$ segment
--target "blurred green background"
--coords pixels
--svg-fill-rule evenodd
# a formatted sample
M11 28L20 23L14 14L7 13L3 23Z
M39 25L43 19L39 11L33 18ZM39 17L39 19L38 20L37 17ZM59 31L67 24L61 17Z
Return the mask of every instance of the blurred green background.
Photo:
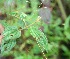
M49 20L50 20L50 24L46 24L45 22L41 22L42 24L43 25L39 24L37 25L39 26L43 26L43 31L47 38L49 43L50 43L49 45L48 52L44 51L45 54L48 59L70 59L70 15L69 17L70 13L70 0L51 0L50 4L51 7L47 6L45 7L49 7L47 8L50 8L52 16ZM39 15L39 11L41 7L42 9L44 6L45 8L44 4L42 4L41 0L0 0L0 21L6 21L8 23L12 25L16 23L17 20L19 20L19 17L25 20L26 24L26 25L33 24L37 19ZM17 43L13 49L7 54L3 56L0 56L0 59L45 59L40 49L37 44L37 43L34 38L33 38L29 32L29 30L25 29L26 30L22 30L22 33L20 38L18 38ZM50 0L46 0L49 1L50 1ZM24 17L21 16L23 15ZM49 15L48 13L47 15Z

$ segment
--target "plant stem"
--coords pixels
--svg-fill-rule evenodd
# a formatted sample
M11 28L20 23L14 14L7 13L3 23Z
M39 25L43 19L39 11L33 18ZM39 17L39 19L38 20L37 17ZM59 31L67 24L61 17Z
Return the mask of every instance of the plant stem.
M62 16L64 20L68 17L67 16L62 3L61 0L56 0L60 9L60 10L62 14Z

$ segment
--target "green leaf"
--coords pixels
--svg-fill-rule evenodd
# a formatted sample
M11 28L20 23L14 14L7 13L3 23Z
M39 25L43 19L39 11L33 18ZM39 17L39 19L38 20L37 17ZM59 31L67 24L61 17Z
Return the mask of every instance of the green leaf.
M3 42L2 41L1 48L1 55L4 55L9 53L7 52L11 52L10 51L16 44L16 40L9 40L9 41L5 43Z
M4 21L0 20L0 23L5 27L9 26L9 24L6 24L8 23L4 20L2 20Z
M17 24L18 28L24 29L25 24L23 20L18 20Z
M35 39L36 37L36 40L41 50L44 51L44 50L48 51L48 47L47 49L48 45L48 41L46 37L43 32L38 29L37 28L32 26L31 28L30 26L30 30L31 34Z
M4 37L3 38L1 46L1 52L2 56L3 54L7 54L15 45L16 43L16 39L20 37L21 35L21 30L20 32L16 26L7 26L9 27L5 28L4 32L2 33Z
M65 21L64 32L64 33L69 40L70 38L70 15Z
M7 41L11 39L16 39L20 37L21 35L21 30L20 32L16 26L7 26L9 27L5 28L4 32L2 33L4 36L3 40Z

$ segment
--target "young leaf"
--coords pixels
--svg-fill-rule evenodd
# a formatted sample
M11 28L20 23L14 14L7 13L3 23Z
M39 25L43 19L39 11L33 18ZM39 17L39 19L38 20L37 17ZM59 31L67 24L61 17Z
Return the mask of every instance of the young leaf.
M33 27L30 27L30 31L32 36L35 38L36 38L36 40L38 44L42 51L46 50L47 52L48 47L47 49L48 45L48 41L46 37L43 32L39 30L35 27L31 26Z

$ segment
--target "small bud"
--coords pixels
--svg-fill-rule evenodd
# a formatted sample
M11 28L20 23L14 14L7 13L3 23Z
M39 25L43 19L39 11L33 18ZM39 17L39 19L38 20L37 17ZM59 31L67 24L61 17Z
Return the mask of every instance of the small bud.
M50 5L51 1L49 0L41 0L41 1L45 7L50 7Z

